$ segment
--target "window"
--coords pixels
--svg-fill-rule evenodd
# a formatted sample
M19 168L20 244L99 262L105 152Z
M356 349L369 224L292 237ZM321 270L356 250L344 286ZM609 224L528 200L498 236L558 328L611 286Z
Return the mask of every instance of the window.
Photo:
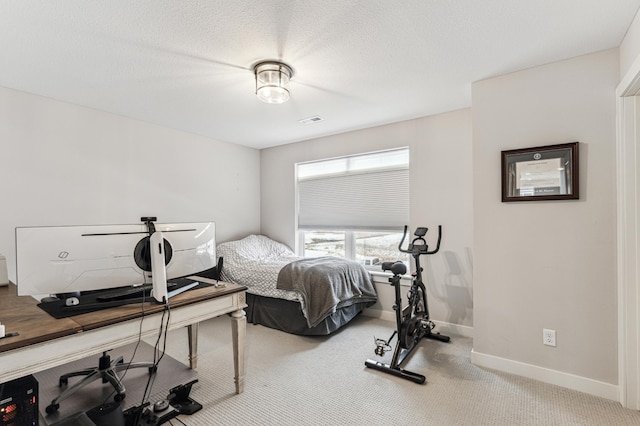
M306 231L303 233L304 243L303 247L304 251L303 255L307 257L333 256L346 257L346 232L332 231Z
M406 255L397 251L404 225L409 223L409 149L402 149L385 151L297 164L297 190L299 245L302 256L313 257L333 255L356 260L379 271L379 263L386 261L408 260Z

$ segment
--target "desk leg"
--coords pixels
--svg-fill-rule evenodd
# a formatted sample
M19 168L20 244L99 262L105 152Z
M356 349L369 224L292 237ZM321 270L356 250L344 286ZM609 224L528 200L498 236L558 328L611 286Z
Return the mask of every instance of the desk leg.
M234 379L236 388L236 394L242 393L244 389L245 371L245 348L246 326L246 315L244 309L239 309L231 314L232 318L232 333L234 362L234 371L235 375Z
M188 330L188 335L189 357L189 364L190 368L195 370L197 367L197 358L198 354L197 350L198 342L198 329L199 323L195 323L187 326Z

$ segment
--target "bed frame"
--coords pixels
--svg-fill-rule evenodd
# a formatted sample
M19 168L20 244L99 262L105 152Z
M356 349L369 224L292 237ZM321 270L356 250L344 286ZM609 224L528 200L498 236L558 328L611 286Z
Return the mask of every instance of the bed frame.
M300 302L255 295L247 293L247 302L248 306L245 310L247 314L247 319L250 323L257 324L299 335L328 335L342 327L358 315L367 307L371 306L375 302L359 303L340 308L326 318L319 324L311 328L308 327L306 319L303 315Z

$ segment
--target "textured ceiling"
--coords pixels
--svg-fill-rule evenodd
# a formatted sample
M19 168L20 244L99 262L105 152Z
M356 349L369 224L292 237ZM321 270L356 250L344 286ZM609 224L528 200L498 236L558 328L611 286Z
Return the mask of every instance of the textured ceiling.
M310 1L130 0L89 1L85 0L0 0L0 85L242 145L262 148L439 113L471 106L471 82L546 63L618 46L640 5L640 0L373 0L359 1L317 0ZM294 68L290 102L280 105L264 104L255 98L252 65L266 59L282 60ZM297 121L317 115L325 120L305 126Z

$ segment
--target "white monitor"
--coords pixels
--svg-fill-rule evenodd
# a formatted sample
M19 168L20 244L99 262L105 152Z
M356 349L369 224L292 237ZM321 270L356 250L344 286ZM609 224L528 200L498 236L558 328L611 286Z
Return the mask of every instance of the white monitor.
M150 266L140 259L141 248L149 238L149 229L146 224L43 227L16 227L16 283L19 295L47 295L106 289L146 283L150 282ZM196 223L154 223L156 231L161 231L167 248L166 265L166 279L191 275L214 267L216 263L215 242L215 224L211 222Z

